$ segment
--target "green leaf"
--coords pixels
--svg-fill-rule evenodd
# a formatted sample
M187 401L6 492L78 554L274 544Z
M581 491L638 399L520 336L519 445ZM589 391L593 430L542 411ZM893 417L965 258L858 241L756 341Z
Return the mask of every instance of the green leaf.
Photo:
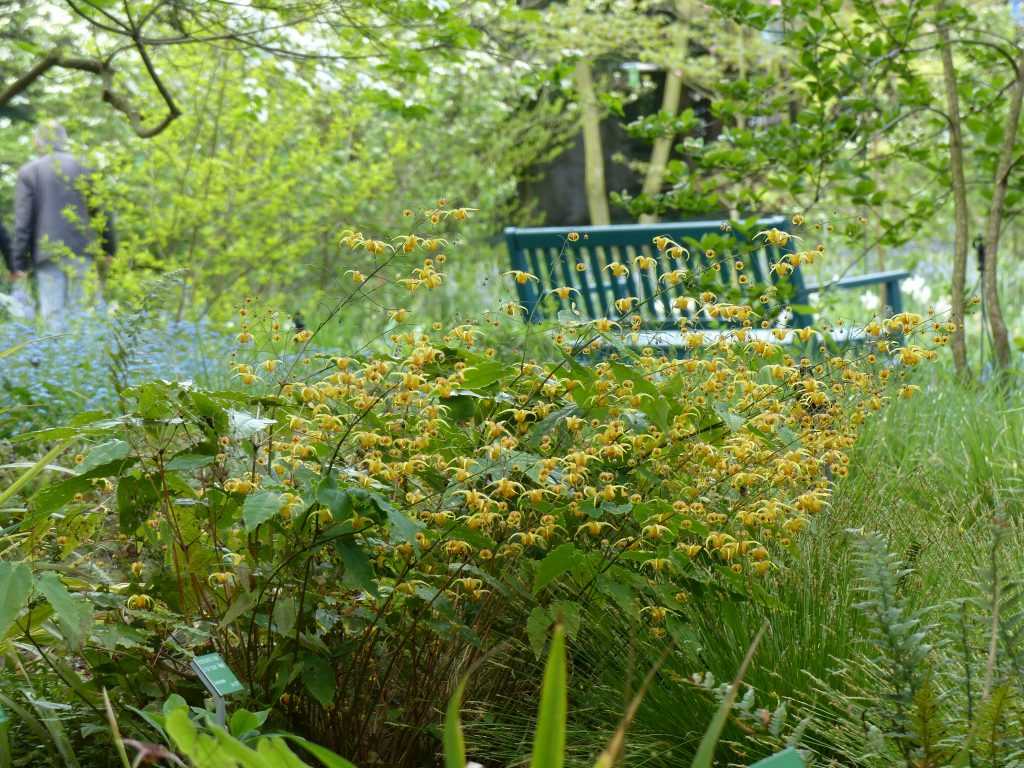
M171 712L177 709L188 709L188 703L180 694L172 694L163 702L161 711L165 717Z
M31 497L30 504L33 511L32 520L34 520L57 511L70 501L78 494L92 490L93 486L90 479L76 476L65 479L42 488Z
M501 379L514 373L513 369L504 363L484 359L472 366L465 368L462 383L463 388L470 390L475 390L488 387Z
M325 708L333 704L336 691L336 677L335 670L328 660L320 656L306 656L303 661L303 669L301 678L306 687L318 702Z
M254 531L262 524L279 513L282 503L280 494L271 491L261 490L253 493L246 497L243 507L243 518L246 530L250 533Z
M23 562L0 561L0 639L4 638L20 612L25 605L31 592L32 576L29 566Z
M240 738L251 732L257 731L265 722L270 710L264 710L257 712L252 712L243 708L240 708L233 712L228 724L230 732L234 736Z
M400 541L408 543L417 544L416 533L420 531L424 526L422 522L413 520L397 509L388 504L386 511L388 519L391 525L392 539L396 538Z
M448 703L444 722L443 739L443 751L445 768L465 768L466 764L465 742L460 719L460 710L467 678L463 678L458 685Z
M260 764L270 768L308 768L308 764L299 759L289 748L281 736L273 736L259 739L256 746L259 757L267 762ZM246 763L246 768L256 768L255 763Z
M180 471L189 472L211 464L215 461L215 456L211 455L192 453L180 453L175 456L167 463L165 468L169 471Z
M531 768L563 768L565 754L567 707L567 667L564 629L560 624L556 624L549 654L546 662L531 759Z
M535 655L538 660L542 655L547 639L548 630L552 622L550 617L543 607L537 606L531 612L528 618L526 627L528 639L531 647Z
M351 517L352 509L351 498L346 488L338 488L336 481L332 475L322 479L316 487L316 500L330 510L335 521L340 522Z
M285 734L284 737L299 745L323 763L326 768L356 768L353 764L325 748L296 735L289 734Z
M580 604L574 601L562 600L556 600L549 607L548 612L553 621L557 622L563 625L567 636L571 639L575 638L581 626L582 621L581 608Z
M47 572L36 578L36 587L47 600L53 609L59 626L71 650L80 650L92 626L93 616L91 606L83 600L74 598L65 587L57 574L53 572Z
M721 419L731 432L739 431L745 423L745 419L740 415L730 410L726 406L715 407L715 412Z
M116 439L99 444L88 453L78 469L80 475L85 475L101 467L115 463L119 463L128 456L131 450L130 445L122 440Z
M222 617L220 623L220 628L224 629L245 613L252 609L256 603L255 596L249 590L242 590L236 597Z
M297 616L297 603L295 599L291 597L280 598L274 605L273 614L273 620L276 631L283 636L290 636L295 627Z
M539 564L534 578L533 593L537 594L560 576L573 568L578 561L578 551L573 543L564 543L547 554Z
M133 475L127 475L119 479L116 493L119 518L120 532L128 534L133 533L141 524L155 506L159 500L158 487L153 477L146 475L140 477Z
M164 726L175 747L187 756L192 756L196 748L199 737L195 726L190 719L187 708L176 708L167 713Z
M335 538L335 545L345 567L343 579L344 583L363 589L376 597L378 593L374 570L370 561L366 554L351 535Z

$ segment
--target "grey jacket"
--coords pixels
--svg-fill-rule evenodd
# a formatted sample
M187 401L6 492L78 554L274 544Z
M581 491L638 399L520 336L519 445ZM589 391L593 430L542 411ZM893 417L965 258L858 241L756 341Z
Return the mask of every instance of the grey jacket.
M15 194L15 225L12 250L14 271L28 271L31 267L49 262L62 253L65 247L78 256L92 256L94 251L88 247L96 240L96 233L90 225L91 211L80 188L82 182L88 180L88 170L75 158L66 152L55 151L27 163L18 171ZM106 230L103 234L102 250L112 256L115 246L112 218L108 215ZM65 211L70 208L73 212L72 217L66 216Z

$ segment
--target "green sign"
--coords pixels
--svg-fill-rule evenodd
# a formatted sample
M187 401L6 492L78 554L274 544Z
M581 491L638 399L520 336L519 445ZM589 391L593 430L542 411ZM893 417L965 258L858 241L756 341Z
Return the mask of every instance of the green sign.
M754 764L748 768L804 768L805 764L797 749L789 748Z
M0 706L0 728L3 728L9 722L9 718L5 710Z
M217 696L224 697L243 690L243 686L228 666L220 654L212 653L193 658L192 666L206 687Z

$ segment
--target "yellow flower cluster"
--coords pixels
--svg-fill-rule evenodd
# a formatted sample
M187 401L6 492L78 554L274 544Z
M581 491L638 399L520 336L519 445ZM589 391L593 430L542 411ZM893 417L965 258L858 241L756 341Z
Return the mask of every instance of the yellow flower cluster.
M867 326L871 347L850 356L800 356L787 340L811 341L819 332L808 328L773 331L772 340L748 335L757 313L751 306L721 303L708 291L688 300L707 314L742 326L713 338L695 330L684 337L687 355L681 359L621 346L584 366L574 357L598 350L598 337L626 326L628 334L639 299L627 296L616 303L618 323L608 318L555 334L570 355L556 362L499 360L478 350L482 328L469 324L392 334L386 355L332 358L319 374L286 370L276 384L284 400L269 439L255 445L254 471L222 481L225 492L244 495L270 485L284 490L279 524L285 529L318 529L344 522L373 557L384 582L401 595L429 583L456 601L477 601L494 597L465 567L496 576L519 561L540 559L566 544L604 564L633 568L653 583L667 582L694 569L760 577L783 564L794 540L829 503L834 478L845 475L860 425L889 398L891 381L936 353L908 340L929 322L908 312ZM410 522L406 527L354 506L343 521L317 495L308 478L337 478L337 485L360 490ZM374 256L438 250L446 242L407 234L388 244L349 231L343 242ZM441 283L429 256L398 282L412 290ZM246 384L258 382L257 367L270 376L280 368L277 359L236 365L236 375ZM821 248L790 254L788 268L814 261ZM772 230L760 234L773 245L784 245L794 236ZM655 246L682 258L689 254L666 237ZM518 285L537 279L524 271L505 273ZM932 323L937 345L944 342L948 324ZM909 398L917 388L902 381L897 394ZM630 268L618 263L607 266L618 276ZM638 256L634 269L651 268Z

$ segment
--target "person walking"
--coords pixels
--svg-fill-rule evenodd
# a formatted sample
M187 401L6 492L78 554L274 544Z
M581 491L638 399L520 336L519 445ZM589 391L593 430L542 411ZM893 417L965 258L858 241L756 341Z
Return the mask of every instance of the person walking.
M49 122L37 127L33 139L39 156L18 170L15 194L15 224L12 247L12 275L16 287L32 272L35 276L39 302L39 312L49 331L64 330L68 315L82 308L85 283L97 257L112 259L116 248L112 218L106 215L102 234L98 237L92 219L100 213L90 202L82 189L90 180L90 171L66 150L67 133L59 123Z

